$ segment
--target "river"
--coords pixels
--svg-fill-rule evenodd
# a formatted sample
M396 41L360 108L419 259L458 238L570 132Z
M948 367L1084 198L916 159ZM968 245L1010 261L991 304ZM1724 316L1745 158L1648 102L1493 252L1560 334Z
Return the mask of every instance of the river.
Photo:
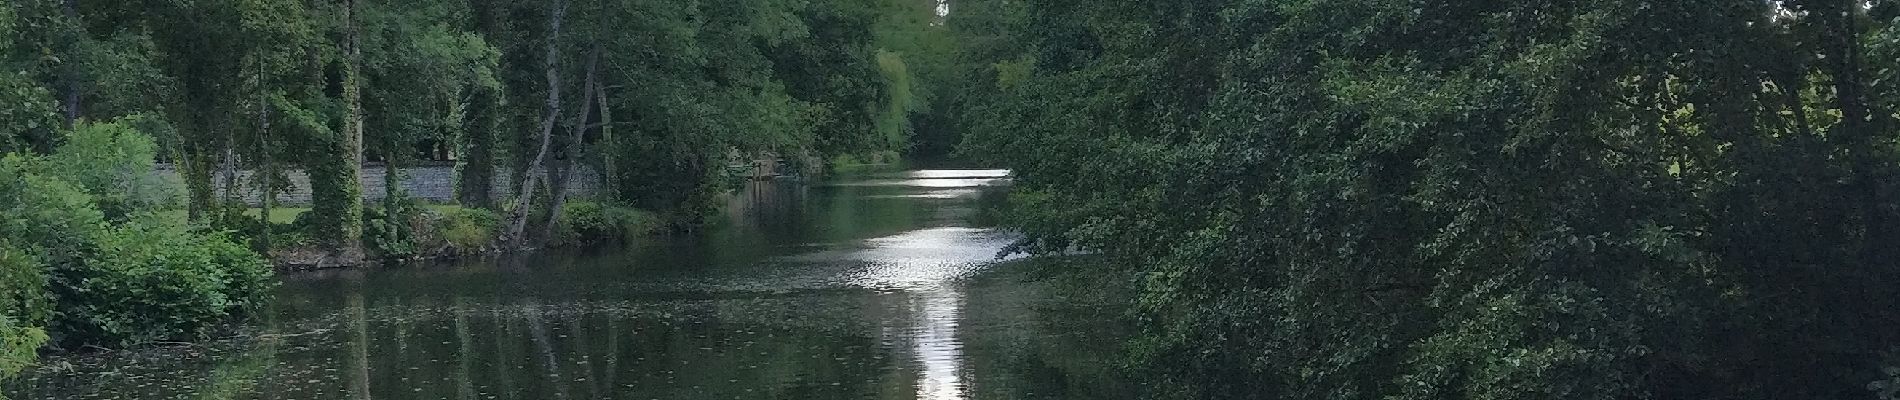
M989 223L1010 182L1007 170L916 170L855 174L820 183L758 182L736 192L723 217L699 234L647 240L627 247L529 254L502 259L286 274L272 310L237 337L198 343L54 358L10 384L8 394L16 399L836 399L1107 398L1132 396L1112 368L1125 329L1114 307L1071 301L1007 268L1025 264L997 258L998 252L1015 238Z

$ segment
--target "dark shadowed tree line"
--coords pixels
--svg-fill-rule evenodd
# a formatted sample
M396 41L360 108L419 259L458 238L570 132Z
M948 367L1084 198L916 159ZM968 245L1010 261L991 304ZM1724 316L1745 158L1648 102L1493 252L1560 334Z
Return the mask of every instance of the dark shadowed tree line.
M1900 3L1880 0L1582 1L1165 1L970 0L955 2L949 18L966 71L963 101L950 109L969 155L990 157L1016 169L1015 224L1029 235L1020 250L1045 253L1085 250L1101 253L1144 290L1135 308L1147 332L1131 349L1133 365L1151 366L1171 397L1396 399L1893 398L1900 385L1900 192Z

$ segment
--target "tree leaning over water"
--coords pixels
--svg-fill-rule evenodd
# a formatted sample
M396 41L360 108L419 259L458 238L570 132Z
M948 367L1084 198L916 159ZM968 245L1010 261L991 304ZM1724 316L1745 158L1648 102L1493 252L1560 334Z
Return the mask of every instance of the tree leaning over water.
M1900 2L1854 0L1669 2L1657 1L1035 1L1025 2L960 1L948 19L977 68L962 112L966 154L992 156L1016 169L1016 224L1030 236L1023 251L1098 250L1137 276L1148 337L1133 348L1139 365L1159 365L1182 397L1321 398L1892 398L1900 359L1900 257L1895 257L1896 177L1900 177Z

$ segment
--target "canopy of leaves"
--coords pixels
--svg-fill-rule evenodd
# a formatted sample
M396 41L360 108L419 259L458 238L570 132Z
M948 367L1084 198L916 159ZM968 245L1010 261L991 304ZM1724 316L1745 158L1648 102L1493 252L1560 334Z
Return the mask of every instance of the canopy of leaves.
M1150 335L1134 349L1140 363L1171 372L1174 396L1238 398L1847 398L1868 396L1868 383L1884 379L1881 354L1900 346L1900 294L1893 179L1899 171L1894 1L1729 1L1686 3L1638 1L1048 1L960 3L950 25L1007 26L1016 46L979 47L972 32L966 54L996 62L969 80L984 94L965 109L966 154L989 156L1016 169L1016 224L1030 236L1021 249L1047 253L1079 248L1108 253L1140 273Z

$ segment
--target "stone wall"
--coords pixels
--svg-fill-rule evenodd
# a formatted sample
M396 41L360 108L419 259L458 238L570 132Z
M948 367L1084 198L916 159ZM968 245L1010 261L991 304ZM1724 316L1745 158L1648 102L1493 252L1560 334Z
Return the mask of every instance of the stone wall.
M442 163L398 168L399 187L411 197L433 203L451 203L455 201L457 175L454 164ZM289 191L276 194L276 204L290 206L309 205L312 201L308 175L300 170L290 170L283 175L290 185ZM386 195L383 180L386 169L382 164L365 164L362 170L363 196L366 201L381 201ZM591 167L582 166L569 185L568 192L571 197L585 198L594 196L600 192L600 177ZM236 181L243 201L253 206L260 205L262 199L251 171L239 171ZM514 173L504 168L497 168L490 198L505 199L517 189L512 182ZM161 179L182 184L182 178L170 165L161 165L157 172ZM214 179L214 191L220 196L224 194L222 174L215 174ZM534 173L545 178L545 170ZM548 186L544 178L543 191Z

